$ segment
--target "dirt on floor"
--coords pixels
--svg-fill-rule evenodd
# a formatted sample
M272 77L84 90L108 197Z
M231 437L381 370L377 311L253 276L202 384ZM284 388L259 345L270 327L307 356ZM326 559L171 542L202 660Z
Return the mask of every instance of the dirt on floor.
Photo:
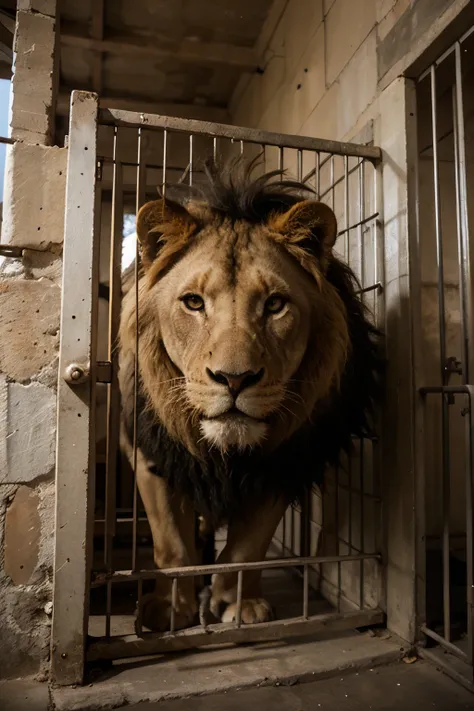
M264 687L209 696L191 698L154 704L144 703L127 707L127 711L243 711L258 708L262 711L335 711L417 711L459 711L466 709L474 710L474 694L456 683L427 663L418 661L410 666L401 662L393 665L290 687Z

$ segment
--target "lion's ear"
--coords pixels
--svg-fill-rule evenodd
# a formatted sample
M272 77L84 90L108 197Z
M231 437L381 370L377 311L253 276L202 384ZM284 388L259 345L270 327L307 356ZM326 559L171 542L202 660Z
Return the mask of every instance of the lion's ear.
M337 221L334 213L329 206L322 202L306 200L297 203L286 212L275 216L271 223L271 228L283 236L288 245L298 246L314 254L324 261L329 257L337 237Z
M164 242L167 235L179 236L185 241L195 230L197 225L195 221L184 207L170 200L159 199L146 203L138 212L136 226L137 235L142 248L142 261L145 268L151 265L158 253L160 246L160 242Z

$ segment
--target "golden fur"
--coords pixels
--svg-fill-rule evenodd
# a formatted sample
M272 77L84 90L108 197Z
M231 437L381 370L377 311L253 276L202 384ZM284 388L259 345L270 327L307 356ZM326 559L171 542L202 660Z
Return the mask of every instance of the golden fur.
M239 224L209 213L199 204L189 205L187 211L177 205L156 201L143 207L137 220L137 232L143 247L143 266L138 291L139 339L138 360L143 387L150 407L170 435L180 441L194 456L205 457L206 445L198 422L205 411L206 390L216 390L215 383L206 383L204 374L217 350L221 353L219 364L221 370L247 370L257 358L255 343L268 352L268 338L257 330L261 326L249 319L248 294L270 294L278 270L278 286L294 298L292 308L299 310L298 331L307 335L302 341L291 327L280 335L279 348L299 349L294 358L289 357L289 371L272 352L265 365L265 380L254 387L271 399L271 405L262 414L271 420L263 447L274 449L309 417L317 401L324 399L339 380L345 364L349 343L345 307L336 290L325 278L325 269L336 234L335 218L327 205L303 200L284 214L275 215L264 225ZM218 296L232 292L235 298L221 299L219 320L196 323L195 315L183 317L179 343L172 344L175 328L173 320L182 318L178 307L173 310L182 280L172 278L181 265L183 273L192 273L194 263L198 264L198 272L192 286L205 292L210 276L206 261L212 266L212 288ZM134 367L136 318L135 293L132 288L124 298L120 340L123 373ZM303 245L316 225L323 227L325 237L321 259L307 251ZM233 259L242 265L232 285L230 249L234 250ZM231 324L241 311L237 332L222 328L222 323ZM325 343L325 348L318 348L315 343ZM282 380L282 372L287 370L286 379ZM185 367L177 366L178 358Z

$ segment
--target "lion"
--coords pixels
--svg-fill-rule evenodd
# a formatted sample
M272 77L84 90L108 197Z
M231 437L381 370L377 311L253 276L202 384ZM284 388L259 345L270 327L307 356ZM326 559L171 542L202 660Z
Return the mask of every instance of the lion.
M129 274L124 294L119 337L120 386L122 402L122 446L132 462L132 443L136 437L136 477L152 533L155 565L162 569L200 564L199 545L194 530L197 515L212 529L227 525L227 542L217 560L219 564L263 561L285 509L323 481L325 468L338 462L342 450L350 451L352 437L369 433L380 373L378 334L357 294L358 284L353 272L333 254L338 225L333 211L307 188L276 171L253 178L254 165L239 161L223 167L212 161L205 166L206 181L197 194L178 199L160 198L143 205L137 217L137 234L140 246L138 297ZM155 591L143 597L142 623L151 630L166 631L170 624L171 584L165 577L157 579ZM243 576L241 623L271 621L274 612L262 596L260 571L246 571ZM236 619L237 577L235 572L212 575L210 608L216 619L227 623ZM197 582L192 578L179 579L175 629L192 625L197 613ZM135 358L138 376L135 388Z

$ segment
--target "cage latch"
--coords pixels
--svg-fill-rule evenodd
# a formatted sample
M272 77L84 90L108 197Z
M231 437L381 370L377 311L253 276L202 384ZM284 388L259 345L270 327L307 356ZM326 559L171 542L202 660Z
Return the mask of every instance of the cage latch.
M0 244L0 256L8 258L18 259L23 257L24 248L5 244Z

